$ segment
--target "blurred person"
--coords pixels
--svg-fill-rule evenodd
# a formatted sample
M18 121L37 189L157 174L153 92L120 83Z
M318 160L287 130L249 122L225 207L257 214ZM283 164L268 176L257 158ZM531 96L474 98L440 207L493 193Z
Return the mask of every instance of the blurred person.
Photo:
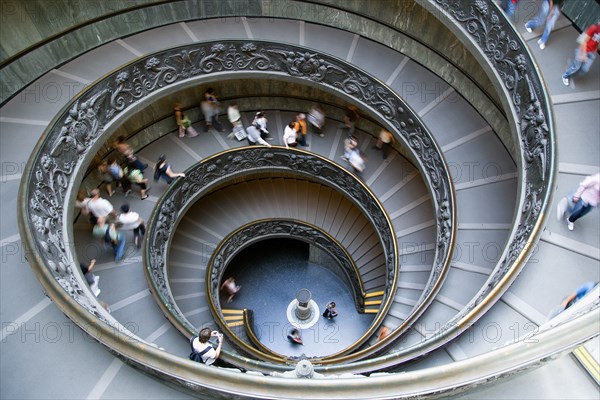
M94 217L92 221L95 224L98 218L105 218L115 217L116 215L114 208L110 202L104 198L100 197L100 193L99 189L95 188L90 193L91 198L87 202L87 207L91 215Z
M122 261L125 253L125 238L122 232L118 229L114 223L107 223L106 218L100 217L96 220L96 224L93 229L93 236L101 240L112 247L115 255L115 261L118 262Z
M514 17L515 12L517 7L518 0L504 0L504 4L503 9L505 12L508 18L512 20Z
M348 161L357 175L359 175L363 172L366 167L366 161L363 155L358 148L354 148L349 154Z
M360 116L358 112L358 107L351 105L346 108L345 114L343 118L343 123L341 126L342 129L346 131L346 133L349 137L354 135L356 124L358 121Z
M175 117L177 126L178 126L178 136L182 139L185 135L185 128L183 122L183 116L180 103L175 103L174 110Z
M270 147L272 146L262 138L259 130L257 126L253 124L249 126L246 130L247 135L247 139L250 146L255 145L262 145Z
M557 206L557 218L561 220L566 212L570 215L567 218L567 226L570 231L574 231L574 222L588 213L600 203L600 173L588 176L581 181L575 193L570 198L572 206L568 208L568 199L566 198L562 199Z
M96 264L96 259L92 259L89 263L80 262L80 267L83 274L86 280L93 292L96 297L101 293L101 289L99 289L98 284L100 277L92 273L93 268Z
M302 113L296 114L296 120L294 126L295 132L296 130L297 140L296 138L297 143L304 147L308 147L308 143L306 142L307 128L306 115Z
M552 310L548 316L548 319L551 319L570 307L584 297L595 288L598 282L589 281L585 283L580 286L572 293L563 299L560 305L556 307Z
M525 24L526 30L531 33L534 30L543 25L544 29L542 36L537 42L541 50L544 50L549 37L556 22L560 16L560 7L563 0L543 0L540 5L540 9L539 13Z
M232 124L232 132L228 136L229 139L233 139L236 138L239 142L248 136L248 135L243 125L237 103L233 102L227 109L228 117L229 122Z
M122 213L118 216L118 220L121 225L121 230L132 230L134 237L134 244L138 250L141 248L141 244L140 237L145 235L146 227L145 222L138 213L130 210L130 205L126 203L122 205L120 209Z
M161 154L158 159L156 165L155 163L154 180L156 183L162 177L169 185L173 180L174 178L181 177L185 178L185 173L177 173L173 172L170 164L166 160L166 155Z
M562 78L564 85L568 86L570 83L570 77L578 71L582 74L584 74L588 72L596 57L596 53L598 50L598 45L600 41L600 20L598 23L587 28L585 32L580 35L576 41L580 44L575 50L575 57L563 75Z
M233 277L228 277L223 283L220 288L226 295L227 297L227 303L231 303L236 293L238 293L242 286L236 285L235 281Z
M128 166L134 167L143 171L147 168L147 164L142 163L137 157L134 152L131 146L125 142L124 136L119 136L115 142L113 146L121 155Z
M97 169L99 177L101 180L110 198L114 193L112 187L112 183L116 179L114 179L112 174L109 170L107 161L103 160Z
M242 124L241 117L241 115L239 111L237 103L233 102L235 103L231 103L227 109L228 119L231 124L232 124L233 128Z
M268 121L266 115L267 114L262 111L258 111L255 116L252 124L256 126L259 130L263 139L270 141L272 139L267 128L267 123Z
M287 336L287 339L292 342L298 344L303 345L303 341L301 337L301 335L299 329L295 328L292 328Z
M123 190L125 197L127 197L131 191L131 184L128 178L125 174L123 170L114 157L108 158L108 169L112 176L115 182L117 182L117 186L121 186Z
M322 130L324 126L325 122L325 115L321 107L317 103L309 110L308 117L308 121L313 132L321 137L324 137L324 134Z
M192 123L189 118L185 113L183 116L182 123L184 127L187 137L194 137L198 136L198 132L193 128Z
M90 222L94 224L96 222L91 219L90 211L88 207L89 202L92 198L88 196L84 190L79 190L77 194L75 204L75 208L79 209L82 215L87 216L88 216Z
M332 301L326 305L326 307L322 315L324 317L330 320L338 316L338 313L336 307L336 303Z
M358 141L356 137L354 136L350 136L344 140L344 154L340 157L344 160L348 162L351 155L351 152L358 148Z
M201 103L201 109L203 113L205 120L205 132L207 132L213 127L219 132L225 132L218 119L219 111L219 103L215 91L212 87L209 87L204 94L204 97Z
M373 146L377 149L382 151L382 156L384 160L388 158L387 157L389 152L389 148L394 139L392 133L384 129L383 128L380 132L379 137L375 146Z
M384 326L382 326L380 332L378 336L377 341L378 342L382 340L388 336L390 332L390 330L388 327Z
M144 177L143 173L138 169L129 169L127 166L124 171L125 174L129 180L130 184L134 184L138 186L140 190L140 197L142 201L148 198L147 192L151 189L147 185L148 179Z

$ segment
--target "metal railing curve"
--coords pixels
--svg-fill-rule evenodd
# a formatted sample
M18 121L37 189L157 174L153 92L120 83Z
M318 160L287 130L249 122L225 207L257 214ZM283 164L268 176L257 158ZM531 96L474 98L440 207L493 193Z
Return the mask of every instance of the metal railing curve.
M79 325L89 327L89 317L93 316L93 328L86 331L118 331L114 337L104 332L101 342L127 359L138 353L122 343L125 337L134 336L101 307L87 287L77 267L72 229L74 200L86 168L95 153L103 144L104 139L129 112L145 105L155 96L166 95L185 85L192 85L198 79L240 73L262 74L272 79L288 79L329 88L334 93L360 105L402 142L416 161L430 189L436 214L438 239L433 270L422 298L424 302L432 300L448 270L454 234L454 201L450 176L438 146L418 117L397 94L361 70L335 57L302 47L255 41L220 41L209 43L197 43L163 51L137 59L102 78L72 99L51 122L33 152L26 169L33 173L25 175L20 186L19 229L25 245L33 256L29 260L36 274L47 292L70 318ZM148 370L158 369L162 357L153 360L146 359ZM387 265L394 265L398 254L396 249L387 253ZM388 248L395 247L392 236L387 236ZM384 315L391 302L387 300L381 311ZM391 279L394 288L396 274ZM145 343L135 337L136 343Z

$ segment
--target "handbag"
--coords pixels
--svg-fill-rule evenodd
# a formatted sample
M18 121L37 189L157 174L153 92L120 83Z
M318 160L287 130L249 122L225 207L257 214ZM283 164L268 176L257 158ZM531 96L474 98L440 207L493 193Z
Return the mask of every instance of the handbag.
M233 132L235 137L238 141L242 141L243 139L247 138L247 134L245 130L242 125L237 125L239 126L234 127Z

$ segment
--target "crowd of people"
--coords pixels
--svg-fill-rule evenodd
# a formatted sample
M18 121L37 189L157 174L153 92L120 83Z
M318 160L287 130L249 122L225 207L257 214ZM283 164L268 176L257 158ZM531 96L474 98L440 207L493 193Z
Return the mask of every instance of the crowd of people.
M146 228L144 219L132 209L129 203L122 203L118 213L109 200L102 197L99 188L94 188L88 194L82 191L78 195L76 205L84 216L88 216L92 226L92 235L105 247L112 249L115 262L121 262L124 258L127 241L125 231L133 231L133 247L140 249ZM143 174L148 166L140 160L123 136L119 136L113 146L116 155L103 160L97 167L100 182L108 197L112 197L119 187L127 198L133 189L137 189L141 200L147 199L151 188ZM562 221L566 217L567 230L574 231L576 221L588 213L600 203L600 173L585 178L574 192L562 198L557 207L557 218ZM317 136L323 138L325 134L326 113L320 105L315 104L305 113L301 112L285 125L280 140L285 147L310 147L309 138ZM233 128L228 138L247 141L249 146L260 145L270 147L273 137L269 131L267 114L263 111L256 112L251 123L245 127L237 103L233 102L227 107L227 118ZM600 21L589 27L578 37L574 55L562 77L563 83L569 86L575 73L586 74L596 57L600 40ZM367 160L359 145L356 129L360 114L356 106L348 106L339 127L344 134L342 159L347 162L358 176L365 170ZM536 14L525 23L525 30L530 33L538 29L542 32L537 44L542 51L546 48L553 29L561 13L561 0L542 0ZM206 327L190 339L191 352L190 359L209 365L214 364L222 349L223 335ZM205 122L204 133L213 130L221 134L225 130L219 120L220 104L214 88L207 88L199 106ZM174 105L175 120L178 138L192 138L199 135L180 103ZM160 155L154 167L154 181L164 180L169 185L175 178L185 178L185 174L174 172L165 155ZM81 270L94 296L100 296L99 277L93 273L96 263L96 258L86 262L80 262ZM395 138L391 132L381 129L374 148L380 151L384 160L388 157ZM591 282L584 285L562 303L554 315L570 306L593 288L597 283ZM225 279L220 287L228 302L232 301L241 288L233 278ZM518 6L518 0L498 0L508 17L513 18ZM335 302L329 302L322 315L330 321L338 316ZM299 345L303 344L301 331L294 327L287 335L288 340ZM389 333L389 328L383 326L377 340L385 338ZM210 343L211 338L216 340L216 346Z
M294 118L284 126L280 142L287 148L294 147L309 147L309 136L325 137L325 131L326 115L324 109L318 104L313 104L306 113L301 112L296 114ZM263 111L257 111L251 123L245 126L237 101L233 101L227 106L226 115L232 129L227 136L230 140L246 141L249 146L259 145L268 147L272 146L273 137L269 131L267 114ZM358 109L355 105L349 105L345 111L340 128L344 134L344 152L341 158L348 163L356 175L360 176L365 169L367 160L364 153L358 145L358 139L355 133L356 125L360 117ZM208 88L204 93L200 107L205 123L204 132L212 130L222 134L225 130L219 120L221 105L214 88ZM179 138L187 137L192 138L198 135L190 120L183 110L181 103L176 103L174 107L175 113L175 121ZM382 130L374 148L381 150L384 159L386 159L394 137L388 130ZM109 191L113 182L118 182L110 174L104 173L104 183ZM166 170L159 175L169 182L173 177Z

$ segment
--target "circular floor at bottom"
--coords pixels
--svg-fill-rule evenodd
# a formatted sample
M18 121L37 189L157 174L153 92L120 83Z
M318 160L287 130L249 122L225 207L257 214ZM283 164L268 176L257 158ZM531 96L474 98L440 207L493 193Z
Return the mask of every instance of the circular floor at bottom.
M260 242L242 251L230 264L224 277L233 276L241 289L230 304L226 303L226 298L221 298L221 308L249 309L254 311L256 333L262 343L275 352L283 355L298 356L304 354L309 357L324 356L339 352L354 343L369 327L374 317L370 314L361 314L357 312L353 298L341 278L341 271L337 274L328 268L308 261L308 244L296 240L280 239L274 239ZM290 302L295 299L296 293L303 288L309 289L314 300L322 311L330 301L335 301L339 316L331 321L321 316L311 328L301 330L303 345L292 343L286 337L292 327L287 318L286 311Z

